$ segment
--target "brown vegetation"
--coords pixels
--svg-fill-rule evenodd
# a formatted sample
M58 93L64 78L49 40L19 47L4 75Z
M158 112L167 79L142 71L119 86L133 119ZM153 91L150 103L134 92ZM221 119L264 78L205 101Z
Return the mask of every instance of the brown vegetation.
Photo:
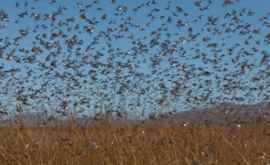
M142 122L131 122L93 121L84 127L76 125L73 121L66 126L42 127L35 128L19 126L7 126L0 129L0 159L1 165L39 165L43 164L48 165L91 165L176 165L183 165L216 164L220 165L239 164L249 165L264 164L270 163L270 123L266 122L258 122L242 124L233 123L225 125L223 124L195 124L163 120L149 121Z

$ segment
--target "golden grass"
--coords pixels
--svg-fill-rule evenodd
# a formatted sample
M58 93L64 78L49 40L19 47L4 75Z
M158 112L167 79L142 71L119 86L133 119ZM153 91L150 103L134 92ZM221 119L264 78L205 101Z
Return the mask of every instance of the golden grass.
M232 165L236 164L251 165L261 165L270 163L270 123L252 123L239 125L235 124L226 125L204 124L187 124L165 121L148 121L144 123L134 123L130 122L122 123L103 121L91 122L87 127L78 127L74 123L67 126L44 127L34 128L18 126L0 127L0 164L3 165L186 165L214 164L221 165Z

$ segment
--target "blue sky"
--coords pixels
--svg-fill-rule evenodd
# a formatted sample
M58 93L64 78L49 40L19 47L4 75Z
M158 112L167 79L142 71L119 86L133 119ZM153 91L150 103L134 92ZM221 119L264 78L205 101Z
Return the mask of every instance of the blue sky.
M93 4L94 1L78 1L69 0L52 2L46 0L32 1L1 0L1 9L8 14L8 20L1 21L1 48L4 44L4 40L13 41L19 34L19 29L29 30L29 34L20 40L17 45L13 44L4 50L5 55L1 55L0 61L1 71L9 71L13 69L20 69L15 73L8 72L1 78L0 85L2 91L0 95L1 106L12 112L20 100L16 99L16 93L21 90L27 99L27 104L23 106L26 111L41 111L45 109L54 113L60 106L63 101L67 101L69 109L73 111L84 110L91 113L111 107L118 109L128 110L135 115L152 111L187 110L192 108L215 104L220 102L257 103L262 101L269 100L270 92L269 84L270 80L268 70L270 65L269 60L261 66L260 61L263 55L262 51L269 53L269 44L264 41L269 29L258 20L268 13L270 4L269 0L241 0L232 5L222 6L222 1L214 0L207 10L200 11L191 0L150 0L148 5L144 0L116 0L115 5L108 0L100 0L98 4ZM217 27L217 31L224 31L221 25L229 26L230 20L223 17L234 10L238 12L242 10L245 14L252 10L256 15L250 16L243 14L238 32L236 22L230 26L237 29L234 33L223 33L218 35L207 31L206 22L209 17L218 17L217 25L211 28ZM68 37L52 39L42 38L47 42L58 42L61 47L60 53L53 49L49 51L42 47L43 52L31 56L35 57L33 64L26 61L27 55L18 50L24 48L29 50L34 46L40 46L39 40L43 34L49 36L54 32L63 32ZM56 11L66 6L62 15L56 17L56 21L44 20L34 20L33 18L39 16L43 17ZM249 34L241 35L239 31L244 25L249 25L252 30L259 28L261 33L252 35L248 40ZM66 46L65 40L76 34L81 43L70 49ZM161 28L158 46L150 47L150 41L154 38L151 34ZM218 43L218 50L214 51L201 41L202 37L210 37L210 43ZM93 69L92 65L79 63L81 59L95 60L93 56L98 56L97 63L98 69ZM238 87L228 92L224 86L231 86L231 82L226 85L225 77L231 77ZM169 91L173 88L175 82L179 82L180 93L177 97L171 96ZM121 78L117 78L117 64L129 64L133 69L128 70L126 66L121 72ZM82 8L89 20L97 23L90 25L80 18L79 12ZM235 74L240 72L242 63L253 64L252 68L242 74ZM147 46L147 51L140 51L133 45L132 40ZM202 101L194 100L188 101L188 98L202 97L211 92L210 98ZM162 47L162 43L165 47L169 45L176 50L168 56ZM196 42L189 39L188 32L190 26L193 30L193 34L197 35ZM61 27L57 23L63 23L68 18L74 18L75 21ZM160 63L156 68L152 68L151 59L159 59ZM250 51L251 55L241 55L237 63L231 62L240 54ZM57 65L52 69L44 69L41 65L49 66L52 61ZM185 11L174 15L177 5L182 7ZM235 44L239 44L234 50L232 55L228 55L228 48L232 48ZM209 71L211 76L200 76L201 70ZM65 66L71 61L79 65L74 68ZM141 4L145 4L138 12L132 10ZM160 10L152 13L154 20L150 20L149 12L157 9ZM186 25L182 27L176 26L177 21L182 21ZM26 16L18 19L18 15L26 11L28 12ZM57 75L63 75L70 78L75 77L73 80L57 77ZM108 62L112 62L112 68L103 68ZM92 28L92 33L86 33L84 27ZM209 61L220 58L216 66ZM121 88L125 89L124 95L116 92ZM166 97L166 102L161 105L157 102ZM160 83L165 83L166 89L160 88ZM253 81L256 76L262 77L259 81ZM15 51L11 58L7 58L11 51ZM206 54L207 63L202 57L202 53ZM196 18L202 14L202 19L196 22ZM252 52L253 47L259 49L257 53ZM171 66L172 61L177 62L178 66ZM93 73L97 75L96 81L92 79ZM123 30L128 27L128 31L121 31L121 23ZM260 45L254 46L257 41L261 41ZM102 75L101 70L110 72ZM208 5L207 1L203 1L202 5ZM93 7L84 8L91 3ZM50 53L57 56L51 55L51 59L47 58ZM105 14L106 20L100 19ZM147 91L142 94L137 94L141 91ZM185 71L189 74L186 79ZM104 33L111 29L111 33ZM72 27L69 32L67 27ZM249 44L244 44L247 39ZM82 76L77 76L79 71ZM190 15L184 16L184 12ZM32 73L27 75L27 71ZM19 63L16 58L21 60Z

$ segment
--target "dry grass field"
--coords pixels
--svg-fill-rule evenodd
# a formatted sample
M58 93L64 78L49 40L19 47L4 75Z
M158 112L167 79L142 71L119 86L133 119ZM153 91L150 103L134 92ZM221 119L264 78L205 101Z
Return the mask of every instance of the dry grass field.
M194 124L164 120L150 120L145 122L126 122L98 121L92 122L83 127L71 122L65 126L29 127L18 126L18 125L2 127L0 130L0 165L215 165L232 165L237 164L242 165L270 165L270 123L266 122L259 122L236 124Z

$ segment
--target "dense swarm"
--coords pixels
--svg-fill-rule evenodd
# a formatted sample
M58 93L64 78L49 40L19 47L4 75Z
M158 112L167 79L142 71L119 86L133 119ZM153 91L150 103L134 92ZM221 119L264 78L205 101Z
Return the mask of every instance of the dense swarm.
M250 6L239 0L197 0L185 2L166 0L140 0L129 3L118 0L107 1L103 0L87 1L55 1L27 0L7 3L14 6L14 11L10 11L3 5L0 9L0 61L1 89L0 94L1 114L11 113L15 110L19 113L30 111L46 112L46 115L91 114L95 113L100 114L108 112L126 117L126 110L132 116L140 116L144 117L153 112L176 111L219 104L223 102L244 103L248 104L263 101L269 101L269 46L270 34L266 30L270 25L270 13L257 12Z

